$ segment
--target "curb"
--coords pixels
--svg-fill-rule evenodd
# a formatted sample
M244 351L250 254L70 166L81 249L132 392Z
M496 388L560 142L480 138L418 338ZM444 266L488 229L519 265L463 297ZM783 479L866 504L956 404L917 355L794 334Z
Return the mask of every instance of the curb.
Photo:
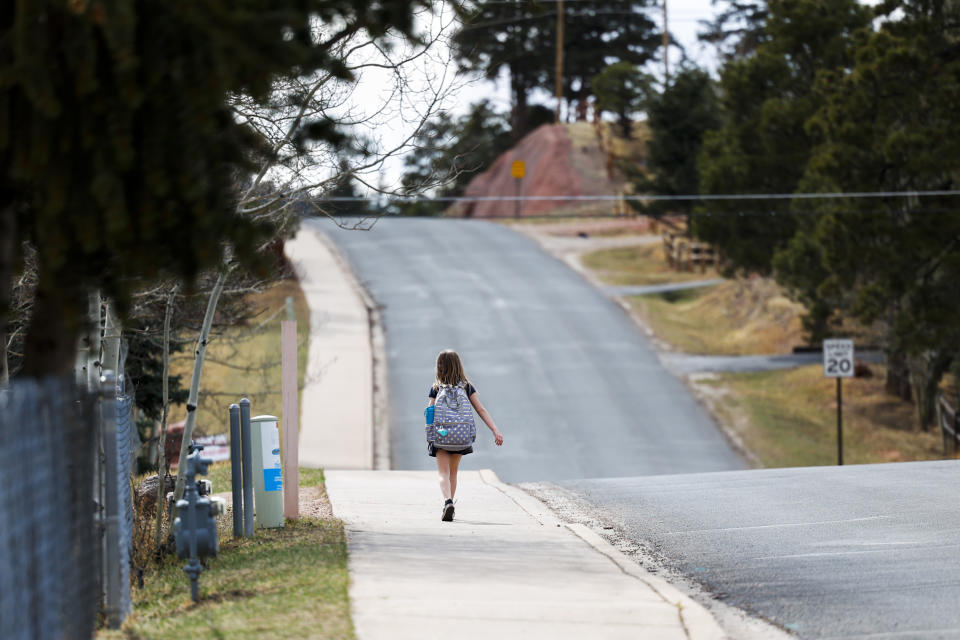
M371 428L372 470L390 470L391 466L389 417L387 412L389 391L387 381L385 334L378 304L356 275L346 257L324 231L317 229L317 238L327 248L352 288L356 291L367 311L372 361L372 423Z
M664 580L645 571L595 532L583 524L567 523L566 527L600 553L606 556L626 574L646 584L664 600L677 608L681 623L689 640L724 640L727 636L712 615L702 606Z
M498 490L509 498L523 510L538 521L543 526L554 526L559 527L563 524L549 508L541 501L522 490L502 482L492 469L481 469L479 473L482 481Z
M572 533L609 559L624 573L644 583L661 598L677 608L681 624L689 640L724 640L727 636L709 611L666 581L645 571L590 528L582 524L564 523L541 501L521 489L502 482L492 469L483 469L478 472L483 482L499 490L535 519L543 526L564 526Z

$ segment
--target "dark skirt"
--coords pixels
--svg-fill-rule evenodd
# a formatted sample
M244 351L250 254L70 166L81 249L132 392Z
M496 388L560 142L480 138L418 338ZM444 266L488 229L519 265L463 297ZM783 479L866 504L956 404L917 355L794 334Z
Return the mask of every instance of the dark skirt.
M471 445L466 448L461 450L451 451L448 450L448 453L455 454L465 455L469 454L473 452L473 448ZM432 442L428 442L428 455L431 457L437 457L437 446L436 448Z

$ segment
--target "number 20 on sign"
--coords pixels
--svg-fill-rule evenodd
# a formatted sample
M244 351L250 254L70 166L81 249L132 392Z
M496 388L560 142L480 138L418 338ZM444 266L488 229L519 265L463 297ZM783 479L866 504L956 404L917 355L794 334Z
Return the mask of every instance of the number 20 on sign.
M823 356L824 376L836 378L837 382L837 447L838 465L843 465L842 428L842 378L854 376L854 345L852 339L829 339L823 341Z
M844 377L853 377L854 373L854 345L852 339L829 339L823 341L823 356L824 376L829 377L841 378Z

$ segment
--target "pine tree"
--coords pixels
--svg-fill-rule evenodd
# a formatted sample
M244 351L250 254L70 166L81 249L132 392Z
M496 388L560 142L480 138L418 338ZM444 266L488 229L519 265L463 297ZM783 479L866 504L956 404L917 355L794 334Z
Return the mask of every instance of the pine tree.
M257 133L232 115L227 98L242 93L258 101L268 101L274 80L283 75L323 70L346 79L351 74L337 58L336 43L361 29L382 37L388 27L403 35L411 33L413 0L350 3L339 0L240 0L229 4L208 0L175 3L159 0L37 0L13 4L0 13L0 237L0 326L5 325L11 276L22 256L22 241L36 248L38 268L36 300L26 340L23 375L66 373L73 362L74 338L82 328L86 290L99 289L125 310L132 289L165 276L190 281L204 268L221 262L227 244L239 260L251 261L268 227L236 212L234 186L267 152ZM296 135L300 139L333 137L336 123L322 118L305 122Z
M730 60L721 70L720 91L723 124L720 129L706 133L699 159L700 184L703 194L794 194L812 153L814 141L804 125L822 104L822 98L812 91L817 74L822 70L849 69L853 63L851 34L868 25L873 13L855 0L780 0L770 6L770 15L763 28L763 41L748 58ZM796 230L796 219L790 215L789 200L761 201L709 201L702 211L694 216L694 233L722 248L733 269L770 273L773 255L792 238Z
M908 368L922 424L932 419L932 390L952 360L960 357L960 298L956 295L960 274L960 200L942 196L919 198L901 197L834 200L804 203L797 234L775 258L778 275L806 305L822 314L821 326L846 315L886 328L888 360ZM884 23L878 31L864 30L856 39L855 64L850 71L823 72L814 86L823 104L806 126L816 141L799 189L820 192L957 190L960 186L960 122L956 108L960 87L960 11L955 4L941 0L897 4L904 17ZM888 377L890 390L903 387Z
M720 127L719 106L712 80L705 71L692 67L684 67L672 79L671 83L660 93L652 93L646 105L650 138L647 147L647 162L645 175L634 182L634 191L642 193L646 192L663 195L686 195L700 193L700 188L697 161L706 133ZM671 212L689 213L695 203L689 200L681 201L655 201L639 207L644 212L656 215Z
M643 108L652 90L653 78L629 62L620 62L610 65L592 79L591 86L596 98L596 108L602 111L608 111L617 115L623 137L631 138L632 116Z

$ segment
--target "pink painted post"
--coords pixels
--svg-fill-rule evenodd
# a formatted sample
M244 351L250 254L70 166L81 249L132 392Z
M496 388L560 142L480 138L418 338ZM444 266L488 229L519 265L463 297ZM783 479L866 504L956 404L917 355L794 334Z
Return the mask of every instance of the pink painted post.
M282 411L283 417L282 432L284 516L289 519L297 519L299 515L298 498L299 491L298 462L299 420L297 342L297 321L281 321L281 345Z

